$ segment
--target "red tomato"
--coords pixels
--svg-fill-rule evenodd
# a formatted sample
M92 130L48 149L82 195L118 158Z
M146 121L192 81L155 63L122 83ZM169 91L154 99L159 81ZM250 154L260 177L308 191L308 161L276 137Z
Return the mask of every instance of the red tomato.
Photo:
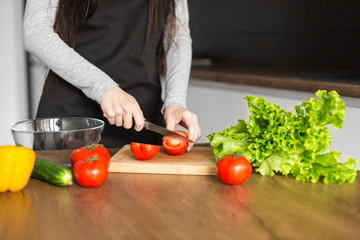
M71 166L73 167L76 162L83 160L85 160L92 157L98 157L103 160L104 160L108 168L110 161L110 155L108 151L103 145L99 144L91 144L93 145L88 145L74 150L71 155Z
M74 165L73 169L74 177L78 184L79 184L84 187L97 187L101 185L106 181L108 174L108 166L107 166L105 161L100 159L101 158L93 157L85 160L77 161Z
M188 144L188 142L183 141L166 136L163 140L163 144L162 142L164 148L169 154L174 155L178 155L183 153L187 150ZM186 137L188 137L187 133L179 130L180 131L174 131Z
M236 157L231 154L220 159L217 163L217 174L218 176L222 181L223 182L227 184L239 184L243 183L248 180L252 172L252 167L250 163L246 158L242 156Z
M156 156L160 150L160 146L148 144L139 143L131 142L130 147L134 157L140 160L148 160Z

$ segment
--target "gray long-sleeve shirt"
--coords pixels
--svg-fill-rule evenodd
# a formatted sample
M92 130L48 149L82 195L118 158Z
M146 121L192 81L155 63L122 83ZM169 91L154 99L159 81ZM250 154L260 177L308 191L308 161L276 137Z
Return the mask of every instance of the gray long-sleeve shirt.
M104 72L88 61L65 43L53 29L57 9L59 0L28 0L26 6L24 17L24 45L26 50L37 57L49 68L62 78L83 91L86 96L100 103L108 91L117 86L117 83ZM176 32L173 43L170 47L166 59L166 65L167 73L165 79L165 93L163 109L167 106L172 105L179 105L186 108L186 98L191 65L192 50L191 45L192 41L190 36L188 7L187 0L177 0L175 12L177 18L176 25Z

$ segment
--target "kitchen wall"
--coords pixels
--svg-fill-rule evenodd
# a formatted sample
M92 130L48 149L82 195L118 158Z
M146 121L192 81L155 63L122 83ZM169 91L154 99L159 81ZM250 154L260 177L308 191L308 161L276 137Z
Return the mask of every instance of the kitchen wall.
M22 39L21 26L23 6L23 0L0 0L0 28L1 32L0 43L0 76L1 80L0 95L1 100L0 103L1 112L0 125L0 131L1 135L0 140L0 145L10 144L14 144L10 130L10 127L12 123L29 117L29 112L27 87L25 54L22 47Z
M359 12L360 6L360 0L272 0L228 0L224 1L216 0L198 0L189 2L194 52L195 57L208 57L219 61L234 62L249 64L316 67L333 67L360 68L360 16Z

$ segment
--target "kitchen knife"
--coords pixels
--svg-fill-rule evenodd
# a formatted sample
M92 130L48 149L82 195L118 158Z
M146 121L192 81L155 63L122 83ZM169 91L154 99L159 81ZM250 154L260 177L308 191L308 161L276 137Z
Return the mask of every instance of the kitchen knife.
M165 128L147 121L145 119L145 123L144 128L151 131L155 132L159 134L173 138L179 140L193 143L193 141L182 135L175 132L169 130Z

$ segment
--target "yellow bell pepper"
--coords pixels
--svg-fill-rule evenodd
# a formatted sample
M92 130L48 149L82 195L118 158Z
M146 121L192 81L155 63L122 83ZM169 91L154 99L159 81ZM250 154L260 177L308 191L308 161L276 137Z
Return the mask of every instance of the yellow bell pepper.
M22 190L27 184L30 178L32 171L34 167L35 161L36 156L34 151L26 147L9 145L0 146L0 192L4 192L8 191L14 192Z

